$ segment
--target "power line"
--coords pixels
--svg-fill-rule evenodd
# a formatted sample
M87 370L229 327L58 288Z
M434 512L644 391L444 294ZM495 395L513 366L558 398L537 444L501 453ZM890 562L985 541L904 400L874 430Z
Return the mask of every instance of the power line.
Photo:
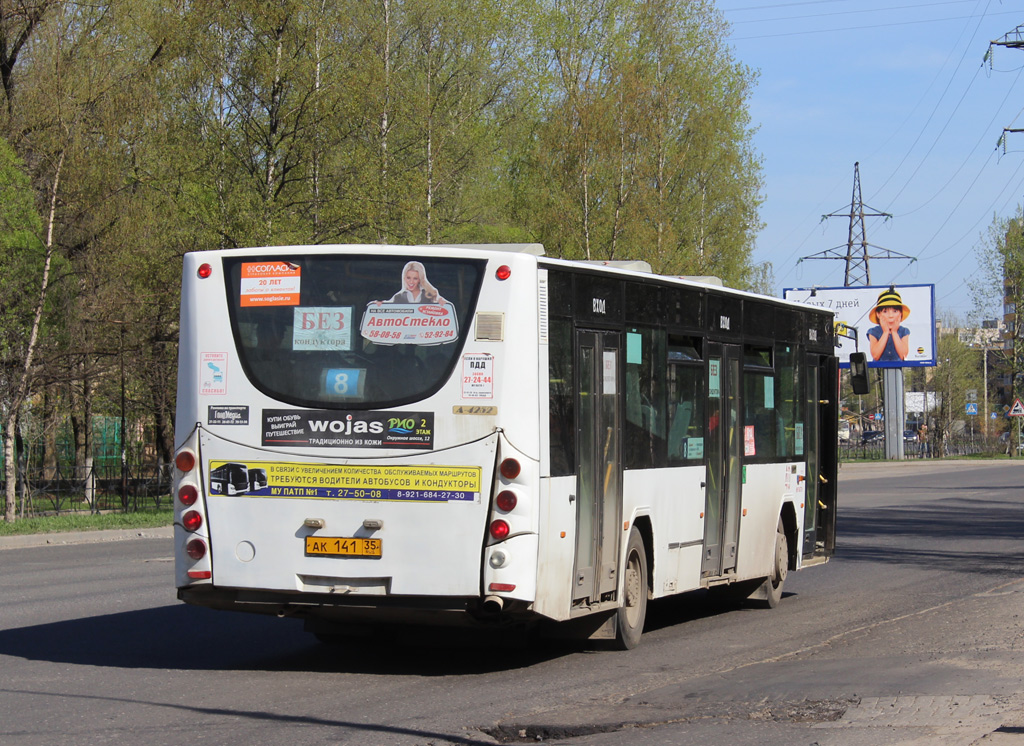
M877 8L859 8L855 10L833 11L834 12L787 16L781 16L763 19L754 19L730 21L731 25L738 25L752 23L770 23L780 21L799 20L846 15L858 15L905 10L914 10L929 7L969 3L976 0L943 0L945 1L910 5L889 6ZM734 12L744 9L733 9L726 12ZM767 6L771 7L782 7L780 6Z
M991 0L988 1L980 14L974 31L968 43L964 46L964 50L946 85L917 137L908 149L906 154L890 175L879 188L875 194L880 193L896 174L909 157L927 129L929 123L949 91L960 69L987 12ZM896 196L890 202L891 206L903 192L919 171L925 160L935 146L942 134L948 126L963 100L972 86L980 71L980 66L974 76L968 84L956 106L947 118L945 124L926 155L922 158L917 168L904 184ZM963 37L962 32L960 37L957 41L957 45Z
M849 31L871 30L884 28L921 25L926 24L968 20L975 19L977 15L928 19L918 19L907 21L883 23L857 26L849 26L836 28L795 31L737 37L729 36L729 42L807 35L816 35ZM1020 11L1006 11L997 13L989 13L986 17L993 17L1005 15L1020 15Z
M940 68L930 82L927 88L898 127L893 129L885 141L878 146L872 154L872 156L880 152L892 141L896 134L903 130L907 124L917 112L932 90L960 43L968 27L964 26L949 52L947 54ZM940 100L945 94L961 67L966 53L978 31L977 26L972 36L952 73ZM900 164L890 175L876 192L877 195L884 187L895 175L901 165L908 158L913 147L913 144L905 156L901 159ZM922 129L918 139L922 136L927 127L927 119L925 125ZM971 0L972 2L976 1L980 6L981 0ZM988 5L984 8L987 12Z
M947 181L930 197L919 205L896 216L902 217L912 214L925 207L937 198L955 179L971 159L983 142L990 136L991 130L1000 111L1013 91L1013 86L1011 86L984 129L973 147ZM1024 66L1018 70L1017 80L1024 72Z

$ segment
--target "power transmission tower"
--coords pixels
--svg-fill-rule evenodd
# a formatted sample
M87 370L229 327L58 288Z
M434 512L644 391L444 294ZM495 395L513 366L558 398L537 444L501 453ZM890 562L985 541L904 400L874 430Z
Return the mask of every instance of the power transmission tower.
M798 263L808 259L837 259L846 261L844 287L870 285L870 259L904 259L912 261L917 259L904 254L869 244L866 237L865 217L875 217L892 218L891 214L877 211L863 204L859 168L859 161L854 166L854 181L852 199L847 212L834 212L822 216L822 221L832 217L848 217L849 223L848 240L846 246L839 246L801 258ZM869 249L876 250L873 254Z
M984 60L989 62L991 70L991 62L993 55L993 47L998 46L1002 46L1011 49L1024 49L1024 25L1021 25L1006 34L999 40L990 41L990 45L988 50L985 55ZM1005 155L1006 149L1006 138L1007 134L1019 133L1024 132L1024 129L1014 128L1004 128L998 144L1002 146Z
M1011 49L1024 49L1024 25L1019 25L1014 30L1007 33L1000 40L990 41L990 50L986 53L985 60L989 60L992 52L991 46L1004 46Z
M822 216L823 221L831 217L845 216L849 219L848 240L846 246L835 247L800 259L840 259L846 261L844 287L861 286L870 286L870 259L903 259L915 261L913 257L869 244L866 236L865 217L892 218L891 214L876 211L863 203L858 161L854 166L854 183L849 212L835 212ZM887 459L902 459L904 455L904 445L902 431L905 419L904 385L902 368L885 368L882 376L885 430L885 453Z

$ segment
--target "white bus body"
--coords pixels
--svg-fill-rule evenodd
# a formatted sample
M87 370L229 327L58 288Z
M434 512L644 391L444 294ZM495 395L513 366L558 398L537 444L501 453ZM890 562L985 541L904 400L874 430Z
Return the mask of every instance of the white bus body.
M633 646L639 638L647 600L701 588L722 588L777 604L786 571L825 560L834 546L836 370L830 316L819 309L644 273L564 261L494 247L310 246L189 253L184 258L176 426L176 583L183 601L218 608L300 616L321 636L353 625L570 622L560 628Z

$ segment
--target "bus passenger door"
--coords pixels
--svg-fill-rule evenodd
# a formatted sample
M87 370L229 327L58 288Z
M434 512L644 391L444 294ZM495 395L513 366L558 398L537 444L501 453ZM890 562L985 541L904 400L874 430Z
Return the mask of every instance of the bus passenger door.
M805 364L806 394L806 421L802 430L807 464L803 548L804 556L831 556L834 550L836 519L838 452L839 380L837 358L809 353Z
M617 586L618 551L622 480L620 410L621 384L620 333L579 330L576 335L578 436L576 553L573 596L574 601L589 599L591 603L613 599Z
M743 444L740 402L742 358L742 347L708 342L707 347L707 434L705 442L706 474L706 494L704 549L702 576L712 577L736 570L743 463Z

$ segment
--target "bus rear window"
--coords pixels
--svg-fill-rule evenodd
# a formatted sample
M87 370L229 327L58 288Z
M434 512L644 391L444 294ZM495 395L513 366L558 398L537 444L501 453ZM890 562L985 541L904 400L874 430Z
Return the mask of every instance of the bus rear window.
M421 399L441 388L457 360L471 324L484 271L485 261L386 256L313 254L225 257L224 267L234 337L241 364L251 382L270 397L299 406L354 409L390 407Z

